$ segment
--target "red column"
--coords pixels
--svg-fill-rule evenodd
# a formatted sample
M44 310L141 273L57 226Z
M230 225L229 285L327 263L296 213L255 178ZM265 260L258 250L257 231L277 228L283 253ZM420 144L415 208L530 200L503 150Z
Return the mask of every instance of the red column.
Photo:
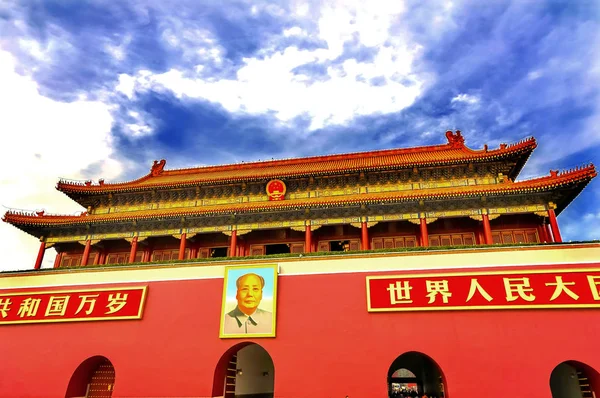
M100 265L104 265L106 262L106 253L107 249L105 248L104 248L100 250L98 257L98 264Z
M555 243L556 242L562 242L562 240L559 229L554 209L549 209L548 211L550 223L551 228Z
M181 235L180 242L179 253L178 258L179 260L183 260L185 256L186 242L186 233L182 233Z
M138 242L138 238L139 237L135 236L132 241L131 246L130 254L129 259L129 263L133 263L135 260L137 250Z
M427 218L423 217L421 219L420 217L420 222L421 242L421 246L426 247L430 246L429 245L428 235L426 219Z
M361 236L362 250L369 250L369 242L368 229L367 222L363 221L361 224Z
M545 224L540 224L542 225L538 225L537 229L539 237L539 239L541 243L545 243L548 242L548 241Z
M54 266L54 268L59 268L62 260L63 252L57 252L55 259Z
M545 227L547 239L549 243L551 243L555 241L549 224L546 224Z
M83 254L81 262L81 266L85 266L88 265L89 256L91 247L91 240L88 239L86 242L85 248Z
M493 244L493 241L490 224L489 217L487 214L482 214L482 218L484 233L484 240L485 244Z
M36 270L41 268L41 266L43 259L46 247L46 244L43 240L40 244L40 246L36 260L34 267Z
M197 258L198 254L198 247L196 242L191 248L190 258L194 259Z
M230 250L229 252L231 257L235 257L236 256L237 240L237 231L233 229L230 242Z
M482 228L478 228L476 232L477 234L477 239L480 245L484 244L485 242L484 234L482 230Z
M305 228L305 243L304 252L307 253L312 251L312 234L311 227L310 225L306 225Z

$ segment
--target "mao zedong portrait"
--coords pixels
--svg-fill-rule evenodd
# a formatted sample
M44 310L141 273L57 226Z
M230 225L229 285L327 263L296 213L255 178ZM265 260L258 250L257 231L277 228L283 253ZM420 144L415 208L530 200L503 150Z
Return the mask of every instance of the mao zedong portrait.
M273 313L259 308L262 298L265 281L263 277L254 273L249 273L241 276L236 280L237 293L236 294L237 304L236 308L226 314L224 318L223 334L265 334L273 332Z

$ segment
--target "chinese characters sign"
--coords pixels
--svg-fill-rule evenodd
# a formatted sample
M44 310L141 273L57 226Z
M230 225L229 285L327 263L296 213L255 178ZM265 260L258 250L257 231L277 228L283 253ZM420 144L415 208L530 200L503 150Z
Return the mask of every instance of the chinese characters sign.
M600 307L600 269L582 269L578 270L538 270L479 273L431 274L392 276L371 276L366 278L368 312L396 311L461 310L494 309L553 308L587 308Z
M142 316L147 286L120 288L79 290L23 292L8 294L0 294L0 325L5 324L87 321L140 319Z

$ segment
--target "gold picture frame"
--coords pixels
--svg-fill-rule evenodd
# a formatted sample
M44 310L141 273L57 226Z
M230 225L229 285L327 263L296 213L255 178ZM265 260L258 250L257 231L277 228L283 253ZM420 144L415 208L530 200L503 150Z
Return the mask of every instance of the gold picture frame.
M225 271L222 298L219 338L267 338L276 336L277 292L278 265L235 266L226 266Z

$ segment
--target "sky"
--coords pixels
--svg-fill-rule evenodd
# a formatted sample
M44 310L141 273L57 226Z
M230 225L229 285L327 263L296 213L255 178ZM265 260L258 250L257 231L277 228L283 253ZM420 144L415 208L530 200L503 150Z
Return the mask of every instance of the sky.
M126 181L148 174L153 160L167 158L167 169L239 162L445 143L445 130L461 129L468 147L479 150L486 143L492 148L534 135L539 144L519 178L524 179L548 174L550 169L568 169L600 160L600 3L594 0L446 1L394 0L344 1L180 0L176 6L164 1L4 1L0 1L0 146L3 156L0 177L0 212L10 209L44 210L48 213L77 214L83 209L55 188L58 179ZM600 239L600 182L594 181L558 218L564 240ZM32 269L39 244L38 240L5 223L0 223L0 270ZM43 267L52 267L55 249L47 250Z

